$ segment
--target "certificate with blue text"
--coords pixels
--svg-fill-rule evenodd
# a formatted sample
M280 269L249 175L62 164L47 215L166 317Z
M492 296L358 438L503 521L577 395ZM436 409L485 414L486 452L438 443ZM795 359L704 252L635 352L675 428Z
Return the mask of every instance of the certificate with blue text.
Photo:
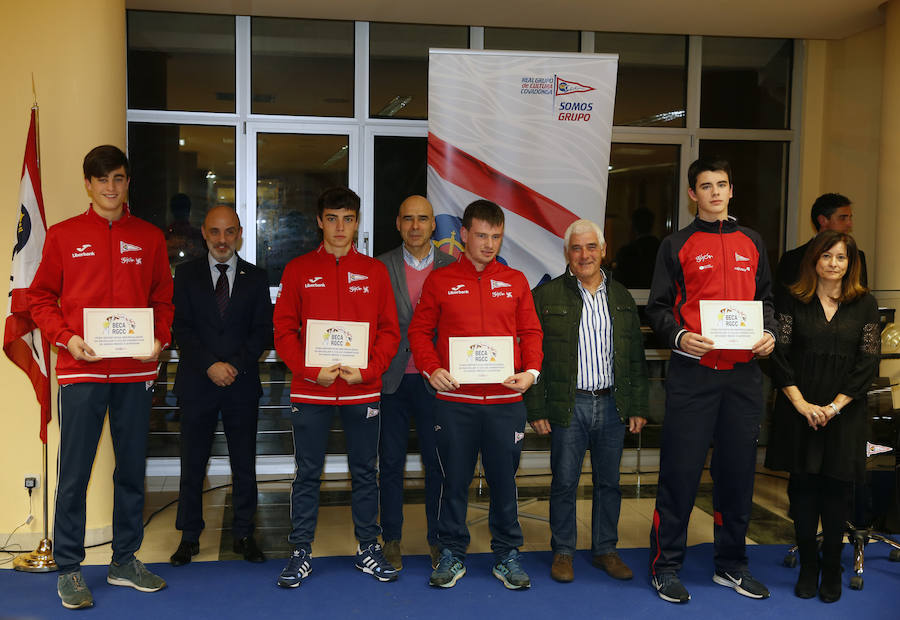
M144 357L152 354L154 346L154 321L152 308L83 308L84 342L94 350L96 356L105 358Z
M449 372L459 384L482 384L501 383L514 374L514 349L512 337L449 337Z
M699 304L701 325L701 335L714 341L716 349L749 350L762 338L763 330L763 319L762 302L757 300L701 300Z

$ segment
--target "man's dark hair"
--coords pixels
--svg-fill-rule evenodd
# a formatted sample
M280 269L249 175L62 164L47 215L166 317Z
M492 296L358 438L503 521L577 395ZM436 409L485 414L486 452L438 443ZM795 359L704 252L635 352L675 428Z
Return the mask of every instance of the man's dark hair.
M503 226L505 221L504 215L502 209L495 203L484 199L480 199L469 204L465 209L461 226L469 230L474 219L482 220L492 226Z
M727 174L729 185L733 185L732 170L729 162L722 158L717 157L713 158L700 158L691 163L688 172L689 189L696 191L696 180L700 173L705 172L724 172Z
M321 218L325 209L343 209L352 210L358 218L360 209L360 199L358 195L347 187L332 187L322 192L318 199L317 208L317 216Z
M85 157L83 163L83 171L85 179L98 178L105 176L120 167L124 167L126 177L130 177L130 171L128 159L124 152L112 145L103 145L93 148Z
M811 217L812 223L816 231L820 231L820 227L817 216L822 215L827 219L831 217L835 211L839 208L852 205L850 199L843 195L836 193L827 193L818 197L813 204L811 210Z

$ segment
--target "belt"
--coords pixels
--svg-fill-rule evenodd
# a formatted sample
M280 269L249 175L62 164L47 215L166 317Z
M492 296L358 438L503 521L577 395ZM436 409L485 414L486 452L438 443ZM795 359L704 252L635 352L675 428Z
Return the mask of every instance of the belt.
M576 389L576 393L587 395L594 397L607 396L610 392L610 388L601 388L603 389L590 390Z

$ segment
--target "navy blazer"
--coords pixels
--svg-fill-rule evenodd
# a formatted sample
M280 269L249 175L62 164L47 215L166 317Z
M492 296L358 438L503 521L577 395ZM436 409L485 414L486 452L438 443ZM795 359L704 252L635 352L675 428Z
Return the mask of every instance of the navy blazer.
M391 394L397 391L406 369L411 353L407 332L414 310L409 297L402 246L398 247L377 257L387 267L396 303L398 319L401 335L401 339L398 350L389 367L382 377L382 393ZM451 255L435 248L434 261L433 265L435 270L456 261Z
M257 400L261 393L258 360L265 349L271 347L273 338L272 311L266 272L239 258L229 303L224 318L220 316L214 293L214 288L208 260L205 256L180 265L175 270L174 298L175 310L173 330L179 354L174 390L178 398L192 400L217 398L227 389L229 398L237 400ZM218 361L229 362L240 372L234 383L226 387L217 386L208 378L207 369Z

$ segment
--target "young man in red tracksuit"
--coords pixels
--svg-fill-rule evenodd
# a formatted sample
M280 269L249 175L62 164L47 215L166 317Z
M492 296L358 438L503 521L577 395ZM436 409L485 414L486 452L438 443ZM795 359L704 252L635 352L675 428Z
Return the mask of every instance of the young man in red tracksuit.
M325 190L318 200L318 224L323 232L323 243L314 251L292 260L284 271L273 315L276 351L293 373L290 393L296 469L291 498L292 530L288 539L295 549L277 584L288 589L299 586L310 572L310 555L318 514L320 481L332 419L336 411L341 416L352 483L351 511L357 540L356 567L380 581L395 581L399 573L385 560L379 543L377 470L381 377L396 353L400 339L395 303L387 270L382 263L358 252L352 243L358 227L359 197L346 187ZM306 366L307 321L312 319L369 323L367 367L357 368L337 364L327 367Z
M517 514L516 476L527 417L522 395L538 377L542 360L542 332L525 275L495 260L503 240L504 214L495 203L479 199L465 209L461 230L465 251L457 262L430 273L407 331L415 363L438 393L435 405L435 431L439 458L444 477L438 514L438 535L441 557L429 581L432 586L451 587L465 574L464 560L470 537L466 523L468 493L479 451L491 495L489 524L496 561L492 573L510 589L528 588L531 583L519 560L518 547L524 542ZM502 336L514 338L514 373L499 384L461 384L449 373L449 338L465 336Z
M59 467L54 522L55 558L59 567L58 590L63 605L69 609L93 606L92 596L81 575L80 564L84 559L86 492L107 409L116 459L112 547L113 553L107 580L110 584L129 586L148 593L163 588L166 582L148 571L134 555L142 542L145 462L153 384L157 376L157 356L168 344L173 313L172 299L173 285L163 233L151 224L131 215L125 201L130 180L127 157L115 146L99 146L88 153L83 164L85 186L93 202L86 212L49 228L41 262L28 293L32 316L43 333L58 347L56 370L60 387L58 414L60 429ZM83 339L83 308L127 308L150 307L154 312L154 347L151 355L135 358L100 358Z
M773 351L775 322L771 296L771 280L766 249L758 233L741 226L728 216L728 204L733 194L730 165L724 160L700 160L691 164L688 174L690 196L697 204L697 217L690 225L663 240L659 250L646 311L656 335L673 348L666 381L666 410L663 424L658 491L650 539L650 568L652 583L661 599L676 603L686 603L691 597L678 578L685 552L687 527L709 446L714 445L710 471L713 479L715 562L714 582L752 598L767 598L770 592L749 573L744 543L751 510L759 425L763 409L761 375L755 356L767 356ZM699 301L704 300L761 300L763 305L764 335L750 350L723 350L701 335Z

